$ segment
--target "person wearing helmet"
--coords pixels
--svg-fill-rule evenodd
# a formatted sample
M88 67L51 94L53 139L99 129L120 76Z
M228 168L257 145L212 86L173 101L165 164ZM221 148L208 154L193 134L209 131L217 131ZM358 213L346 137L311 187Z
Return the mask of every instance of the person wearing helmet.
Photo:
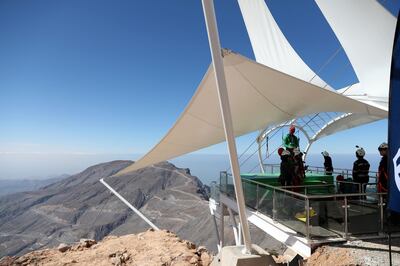
M297 186L301 185L305 177L305 169L303 159L303 153L298 149L300 148L295 148L293 151L294 155L293 159L294 165L294 172L292 184L295 186Z
M369 171L370 165L368 161L364 159L365 154L365 150L364 149L357 146L356 154L357 160L354 162L352 171L353 181L357 183L360 183L362 188L362 192L365 192L366 185L369 181Z
M326 151L321 152L322 156L323 154L324 159L324 163L325 175L332 175L333 171L332 159L331 158L328 152Z
M387 192L388 190L388 169L387 165L388 161L388 144L384 142L378 148L378 150L381 156L382 156L381 160L379 164L378 173L378 192Z
M283 150L281 154L280 174L279 179L282 186L288 186L292 185L293 176L294 172L293 161L291 155L291 153L287 150Z
M291 125L289 129L289 133L283 138L283 146L292 153L294 149L299 147L299 138L294 135L295 131L295 126L293 125Z
M278 152L278 155L281 156L282 156L282 153L285 149L281 147L280 147L277 152Z

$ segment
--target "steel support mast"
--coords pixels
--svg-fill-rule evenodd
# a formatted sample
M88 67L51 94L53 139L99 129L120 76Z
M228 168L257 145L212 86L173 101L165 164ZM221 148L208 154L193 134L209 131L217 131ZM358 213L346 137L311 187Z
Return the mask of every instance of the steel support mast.
M213 0L202 0L204 14L211 53L217 88L225 135L228 147L233 178L240 223L242 227L243 237L245 248L244 252L249 254L251 251L251 240L248 222L246 215L245 205L239 165L231 113L225 76L222 55L214 8L214 4Z

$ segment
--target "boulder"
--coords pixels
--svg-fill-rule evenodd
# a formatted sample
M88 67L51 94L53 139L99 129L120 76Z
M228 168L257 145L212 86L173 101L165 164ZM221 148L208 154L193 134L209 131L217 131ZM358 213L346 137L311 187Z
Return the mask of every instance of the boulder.
M63 253L71 249L71 246L64 243L62 243L57 247L58 251L59 251Z

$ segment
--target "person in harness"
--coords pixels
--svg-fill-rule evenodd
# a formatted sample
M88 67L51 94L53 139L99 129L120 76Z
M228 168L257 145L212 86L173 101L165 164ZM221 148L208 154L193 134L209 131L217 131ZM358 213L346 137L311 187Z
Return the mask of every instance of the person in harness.
M381 156L382 156L381 160L379 164L378 173L378 192L387 192L388 190L388 169L387 165L388 161L388 144L384 142L378 148L378 150Z
M293 154L293 149L298 148L299 148L299 138L294 135L295 131L295 126L293 125L291 125L289 129L289 133L283 138L283 146L289 151Z
M323 154L324 160L324 165L325 175L332 175L333 171L332 159L331 158L328 152L326 151L321 152L322 156Z
M279 179L282 186L291 186L292 184L293 177L294 173L294 167L293 160L291 156L291 153L287 150L280 150L281 154L280 155L281 159L280 170L280 174Z
M303 159L303 153L298 149L300 148L296 148L293 150L294 156L294 168L293 185L298 186L302 184L305 177L305 169ZM298 189L294 190L297 191L297 190Z
M362 191L361 192L365 193L366 186L369 181L369 171L370 165L368 161L364 159L365 154L365 150L361 147L355 146L359 149L356 150L356 155L357 159L354 163L352 172L353 182L358 183L359 183Z

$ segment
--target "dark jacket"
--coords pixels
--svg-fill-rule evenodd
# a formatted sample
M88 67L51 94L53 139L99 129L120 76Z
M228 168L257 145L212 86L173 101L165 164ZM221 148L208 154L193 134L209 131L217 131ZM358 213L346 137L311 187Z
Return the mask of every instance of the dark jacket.
M378 192L387 192L388 190L388 179L387 156L383 156L381 159L378 170Z
M333 169L332 160L330 156L324 156L324 162L325 174L328 175L332 175L333 171Z
M359 183L368 183L369 181L369 171L370 165L368 161L363 158L359 158L354 162L353 166L353 170L352 173L353 177L353 181Z
M294 174L294 165L293 161L290 157L286 156L282 156L281 158L282 160L280 166L280 181L282 186L288 186L292 185L292 182Z

